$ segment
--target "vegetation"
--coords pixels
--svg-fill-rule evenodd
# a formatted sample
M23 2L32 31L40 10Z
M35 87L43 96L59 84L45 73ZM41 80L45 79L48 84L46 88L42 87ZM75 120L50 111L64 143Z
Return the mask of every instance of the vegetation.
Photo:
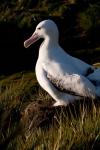
M46 93L41 89L37 83L36 78L34 73L30 71L24 71L11 75L5 76L2 72L0 78L0 150L85 150L95 150L100 149L100 101L92 101L88 100L78 101L73 104L70 104L66 107L59 107L55 108L51 106L54 102L52 98ZM27 63L33 67L33 63L29 63L31 58L32 53L30 51L26 52L24 48L22 47L22 43L27 36L33 29L38 22L44 19L50 18L54 20L58 25L61 32L62 38L60 38L61 45L65 49L69 49L69 52L75 56L77 56L85 60L87 59L89 63L95 63L94 66L96 67L100 67L100 43L99 39L100 33L100 4L99 0L63 0L65 1L58 0L52 1L54 0L42 0L44 1L36 0L6 0L8 1L2 0L0 2L0 42L1 47L0 58L0 71L3 72L2 69L8 70L8 75L11 68L12 70L12 64L14 67L14 72L18 69L15 64L15 60L23 71L27 67L22 65L26 63L26 57L27 59ZM28 34L24 34L25 31L28 31ZM28 60L29 52L30 54L29 60ZM11 58L12 62L9 64ZM8 66L4 67L6 63ZM17 59L14 58L15 55ZM36 56L36 50L35 53Z
M32 1L32 0L27 1L25 0L19 0L3 1L4 0L0 1L0 11L1 9L0 16L0 22L14 22L18 24L18 26L22 28L22 27L26 26L30 27L32 25L32 21L38 19L36 20L40 20L44 17L52 16L57 17L65 18L71 12L74 16L76 13L79 23L80 27L84 28L86 30L92 28L90 27L99 26L100 24L100 15L99 17L100 9L100 4L99 0L91 1L93 0L80 0L82 1L76 0L70 0L60 1L54 0L56 1L51 0L49 1L45 0L43 1L37 0ZM77 15L78 13L79 15L79 16Z
M88 149L92 150L99 149L100 147L100 103L95 101L80 101L66 107L53 108L51 104L53 101L50 96L46 93L38 86L34 73L30 72L22 72L6 77L2 77L0 80L0 149L5 150L42 150L46 149L51 150L64 150L62 149L71 150L83 149L88 150ZM51 117L51 121L49 120Z
M26 51L23 46L23 41L29 37L29 35L31 35L35 28L38 23L42 20L47 19L51 19L55 21L59 29L60 33L60 45L70 54L78 57L91 64L96 63L94 62L99 62L100 58L100 44L99 40L100 30L100 4L99 0L54 0L56 1L51 0L47 1L47 0L42 1L38 0L27 0L29 1L23 0L10 0L6 1L2 0L0 2L0 43L1 47L0 64L1 74L6 72L7 68L8 68L8 72L14 72L19 71L24 70L27 68L23 64L27 65L26 64L26 59L28 59L29 65L27 64L30 68L27 67L29 71L32 67L34 70L34 66L37 55L36 53L38 48L34 46L35 55L35 59L33 60L31 51L30 50L26 52ZM5 58L7 63L4 63ZM19 60L19 62L16 61ZM30 48L32 51L31 47ZM6 57L5 55L6 52ZM23 61L22 59L23 56Z

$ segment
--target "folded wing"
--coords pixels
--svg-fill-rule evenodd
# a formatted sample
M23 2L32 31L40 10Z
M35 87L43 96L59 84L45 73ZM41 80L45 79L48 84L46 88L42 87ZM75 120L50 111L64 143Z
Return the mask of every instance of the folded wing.
M66 74L65 76L61 76L60 74L57 76L53 76L51 73L50 75L47 71L47 77L54 86L59 90L66 93L77 96L84 97L93 98L94 100L95 96L95 88L94 86L89 80L82 76L77 74L70 74L72 75Z

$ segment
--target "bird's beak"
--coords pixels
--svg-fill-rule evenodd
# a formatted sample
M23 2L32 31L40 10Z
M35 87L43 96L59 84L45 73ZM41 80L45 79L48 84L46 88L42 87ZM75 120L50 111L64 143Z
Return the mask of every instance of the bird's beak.
M37 33L34 32L31 37L24 42L24 47L27 48L39 39L39 35L38 37Z

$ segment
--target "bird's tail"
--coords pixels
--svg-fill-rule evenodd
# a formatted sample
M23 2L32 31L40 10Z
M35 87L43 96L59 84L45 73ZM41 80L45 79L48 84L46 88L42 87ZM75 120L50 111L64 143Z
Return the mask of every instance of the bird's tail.
M87 77L95 86L96 90L96 94L99 98L100 96L100 68L96 69L95 69L93 73L89 74Z

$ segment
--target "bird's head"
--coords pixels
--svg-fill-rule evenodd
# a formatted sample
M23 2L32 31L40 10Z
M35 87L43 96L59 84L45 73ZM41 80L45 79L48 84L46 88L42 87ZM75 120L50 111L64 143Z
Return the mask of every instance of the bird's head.
M51 20L43 20L45 21L41 21L37 26L34 33L33 33L31 37L24 42L24 47L27 48L32 44L41 38L43 38L44 39L48 37L53 39L53 40L57 39L58 41L58 36L59 32L58 34L58 29L55 23Z

